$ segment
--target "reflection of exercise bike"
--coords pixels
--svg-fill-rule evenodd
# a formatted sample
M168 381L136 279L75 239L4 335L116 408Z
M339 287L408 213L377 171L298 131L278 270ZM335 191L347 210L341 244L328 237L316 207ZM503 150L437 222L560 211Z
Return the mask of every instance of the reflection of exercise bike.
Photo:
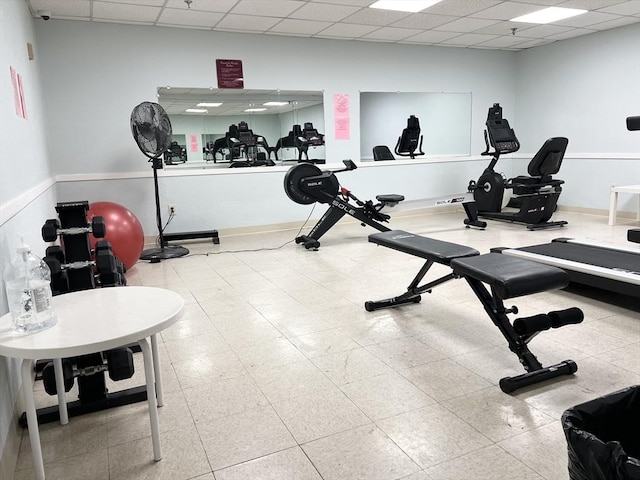
M485 133L486 151L481 155L493 155L491 162L477 181L470 181L468 188L473 194L477 209L466 209L468 218L463 222L468 226L478 226L477 216L488 218L526 224L530 230L566 225L566 221L549 221L555 210L562 188L563 180L554 179L550 176L559 171L569 140L563 137L549 138L536 154L529 164L528 169L529 176L519 176L508 180L501 174L495 172L494 168L501 154L517 152L521 146L507 120L502 118L502 108L496 103L489 109ZM504 190L511 190L513 195L505 207L518 210L502 211ZM490 146L494 148L494 152L489 152Z
M347 189L340 186L335 173L354 170L358 167L350 160L344 160L345 169L330 171L322 171L315 165L307 163L301 163L290 168L285 176L284 187L287 196L296 203L307 205L315 202L329 204L329 208L308 234L300 236L295 239L296 243L303 243L306 249L317 249L320 245L319 239L347 213L361 222L362 226L368 225L380 231L389 231L390 229L381 223L389 220L390 216L380 211L386 206L394 206L405 198L404 196L392 194L376 196L377 204L370 201L361 201ZM356 206L349 202L354 201Z

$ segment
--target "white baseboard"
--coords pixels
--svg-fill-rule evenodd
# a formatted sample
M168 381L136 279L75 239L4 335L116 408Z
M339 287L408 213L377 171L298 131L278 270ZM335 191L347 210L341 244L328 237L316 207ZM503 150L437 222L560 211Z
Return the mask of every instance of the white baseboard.
M22 436L23 432L19 426L18 421L23 411L22 393L20 393L18 398L14 405L14 411L12 417L13 421L10 424L3 450L0 457L0 479L13 480L15 473Z

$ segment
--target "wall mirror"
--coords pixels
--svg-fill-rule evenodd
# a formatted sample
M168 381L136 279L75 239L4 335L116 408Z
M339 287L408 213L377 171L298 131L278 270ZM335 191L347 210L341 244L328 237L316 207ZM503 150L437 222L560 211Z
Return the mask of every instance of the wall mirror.
M309 123L321 134L325 134L323 91L262 90L158 87L158 102L166 110L171 120L173 133L172 146L164 156L166 168L228 168L232 166L252 166L293 164L298 159L299 151L289 140L296 124L302 129ZM244 131L249 130L260 140L252 147L233 147L227 139L237 132L238 125ZM311 159L325 159L324 145L317 145L307 149L307 156Z
M410 158L397 155L394 151L399 138L407 126L408 118L412 115L418 118L423 141L422 146L425 155L416 156L416 160L437 156L461 156L470 155L471 135L471 114L472 104L471 93L377 92L361 92L360 96L361 154L364 160L373 159L373 146L386 145L396 158Z

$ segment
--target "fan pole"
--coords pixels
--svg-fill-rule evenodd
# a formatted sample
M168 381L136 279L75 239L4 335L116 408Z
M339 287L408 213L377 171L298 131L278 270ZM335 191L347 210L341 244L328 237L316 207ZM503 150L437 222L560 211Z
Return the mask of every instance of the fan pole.
M181 246L165 245L165 241L163 233L163 228L161 214L161 209L159 193L159 188L157 170L162 161L161 157L151 158L153 168L156 211L156 216L159 238L160 247L148 249L143 251L140 257L141 260L148 260L152 263L157 263L164 259L181 257L189 254L189 250Z

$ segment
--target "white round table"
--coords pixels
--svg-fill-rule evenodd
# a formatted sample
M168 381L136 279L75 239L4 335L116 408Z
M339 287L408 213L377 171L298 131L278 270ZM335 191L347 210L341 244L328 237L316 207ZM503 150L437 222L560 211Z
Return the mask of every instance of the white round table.
M45 476L33 391L34 361L38 359L54 359L56 382L61 423L66 424L68 420L61 359L76 356L99 352L137 342L140 346L143 356L154 456L155 461L162 459L159 435L157 407L163 405L162 385L158 357L156 334L176 322L182 312L184 301L177 293L168 290L154 287L129 286L102 288L75 292L53 297L53 306L57 316L57 324L50 328L31 334L20 334L12 330L10 313L0 317L0 355L22 359L21 368L29 433L37 479L44 480ZM146 338L151 337L151 347Z

